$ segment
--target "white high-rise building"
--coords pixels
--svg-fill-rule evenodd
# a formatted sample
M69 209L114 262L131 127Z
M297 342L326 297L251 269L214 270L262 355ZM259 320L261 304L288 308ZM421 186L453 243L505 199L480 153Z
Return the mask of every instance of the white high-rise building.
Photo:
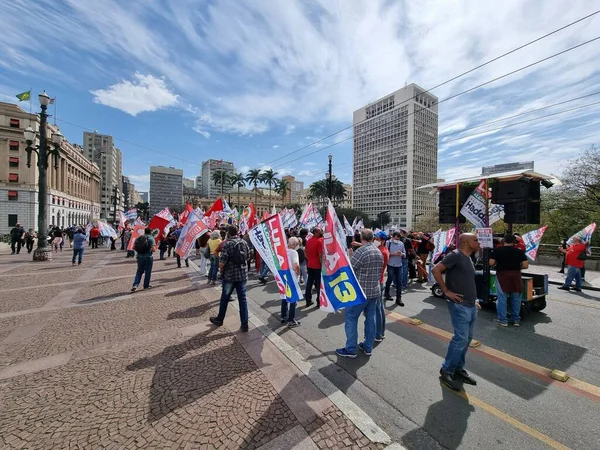
M151 216L157 213L166 207L171 208L180 208L183 203L183 170L172 167L156 166L150 166L150 206L149 210Z
M234 173L234 166L232 162L227 161L210 159L202 162L201 175L201 179L202 183L201 190L202 197L211 199L219 197L221 194L221 183L216 183L212 178L214 172L223 170L226 176L232 176ZM223 180L223 194L230 192L232 188L225 178Z
M85 156L100 167L101 174L100 197L101 206L100 211L100 218L111 222L115 218L118 220L119 216L118 212L123 210L122 173L122 155L120 150L115 148L113 137L109 135L105 135L93 132L83 132L83 146ZM117 193L116 210L115 215L115 201L114 203L115 192Z
M421 186L435 182L437 178L438 99L415 84L411 84L354 112L353 117L354 136L353 145L353 207L368 214L371 219L376 219L381 212L389 211L393 225L409 229L413 227L416 217L437 210L435 198L429 191L416 189Z

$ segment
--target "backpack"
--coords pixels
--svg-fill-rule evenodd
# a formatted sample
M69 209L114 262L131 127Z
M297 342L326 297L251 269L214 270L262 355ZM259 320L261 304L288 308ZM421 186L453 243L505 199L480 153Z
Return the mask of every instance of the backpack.
M241 266L246 264L248 259L248 245L241 239L234 242L232 251L230 253L231 256L230 261L233 264L237 266Z
M147 235L142 235L135 240L133 247L135 251L139 254L146 254L151 252L152 247L150 243L149 239Z
M299 259L299 264L301 264L305 262L306 260L305 252L303 247L299 248L298 247L297 251Z

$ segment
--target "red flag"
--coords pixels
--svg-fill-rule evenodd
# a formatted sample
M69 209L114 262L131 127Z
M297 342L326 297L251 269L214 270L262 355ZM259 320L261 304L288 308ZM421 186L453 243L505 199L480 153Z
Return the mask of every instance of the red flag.
M129 251L133 250L134 243L137 238L145 233L145 228L147 228L143 225L135 225L132 231L130 240L129 241L127 249Z
M262 221L265 221L266 220L271 216L268 211L265 211L262 216Z
M190 203L186 203L186 205L185 210L181 213L180 217L180 221L182 225L185 225L191 212L193 211L192 207Z
M156 240L158 241L162 239L164 239L164 230L170 222L166 219L157 215L155 215L150 221L148 225L148 227L154 230L154 229L158 229L159 231L158 235L156 236Z
M223 211L223 203L222 198L218 198L215 202L211 207L210 209L205 212L205 216L210 216L212 212L216 212Z

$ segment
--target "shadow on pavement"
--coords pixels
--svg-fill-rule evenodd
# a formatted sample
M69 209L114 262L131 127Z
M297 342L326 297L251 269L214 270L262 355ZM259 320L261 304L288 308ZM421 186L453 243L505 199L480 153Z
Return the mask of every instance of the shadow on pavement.
M402 444L410 448L422 448L421 444L423 440L423 429L446 448L450 450L458 449L466 432L469 418L471 413L476 409L469 403L467 399L452 392L448 389L440 386L443 398L429 407L424 423L422 428L414 430L406 434L402 439Z
M169 313L166 320L187 319L197 317L201 317L208 311L216 305L212 303L205 303L198 306L191 307L184 310L177 311Z

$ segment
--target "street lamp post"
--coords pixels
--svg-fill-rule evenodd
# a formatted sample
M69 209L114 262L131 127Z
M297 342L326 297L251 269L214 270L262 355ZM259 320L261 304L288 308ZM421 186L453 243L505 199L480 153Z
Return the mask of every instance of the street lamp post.
M383 223L383 216L391 211L387 210L379 213L377 217L378 217L378 222L382 229L384 229L386 224Z
M415 224L416 226L416 221L417 217L425 215L422 213L418 213L414 215L413 224L412 223L414 229Z
M36 132L29 125L24 132L24 136L27 144L26 150L27 154L27 167L31 167L31 153L35 152L38 156L37 166L39 171L38 182L38 201L39 205L38 216L38 245L33 254L33 261L48 261L52 259L51 252L47 244L47 176L48 160L50 155L54 155L54 169L57 170L60 156L60 148L63 138L62 134L57 129L57 133L53 133L52 138L53 149L48 149L47 128L47 109L51 99L45 91L38 96L41 108L40 116L39 145L35 146Z
M332 190L332 154L328 154L328 180L327 191L328 199L331 200L333 195Z

